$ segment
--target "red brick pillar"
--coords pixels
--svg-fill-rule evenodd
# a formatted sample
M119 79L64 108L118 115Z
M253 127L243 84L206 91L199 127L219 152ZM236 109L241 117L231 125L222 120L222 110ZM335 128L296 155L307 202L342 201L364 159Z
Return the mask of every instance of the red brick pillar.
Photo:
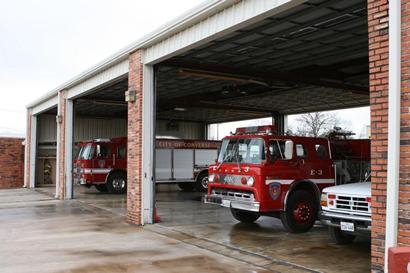
M141 63L141 51L133 52L129 57L129 71L128 90L136 93L136 101L128 101L128 143L127 166L127 220L132 223L137 225L141 225L142 209L142 204L141 200L142 192L142 116L142 98L143 92L142 88L143 80L143 66Z
M383 272L384 256L385 224L386 206L387 159L388 116L388 0L368 0L369 59L369 75L371 120L371 154L372 158L371 162L372 174L372 245L371 249L372 263L372 272Z
M59 110L58 114L60 119L57 125L59 132L58 140L57 138L58 144L58 162L55 163L58 164L58 190L57 197L62 201L65 197L65 141L65 120L66 100L64 91L60 91L58 96Z
M410 246L410 80L410 4L410 0L401 0L402 8L401 6L402 33L401 31L402 38L401 47L402 45L401 58L401 121L401 125L400 129L401 133L400 142L400 169L399 202L398 237L398 246Z

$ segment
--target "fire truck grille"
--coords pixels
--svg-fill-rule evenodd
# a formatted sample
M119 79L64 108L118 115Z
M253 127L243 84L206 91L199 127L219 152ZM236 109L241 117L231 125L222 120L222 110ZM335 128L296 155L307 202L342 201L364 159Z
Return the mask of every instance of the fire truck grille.
M233 185L244 185L241 182L241 180L244 176L245 175L237 175L227 174L225 175L221 175L220 177L221 183ZM248 176L246 176L244 177L248 178Z
M357 212L371 212L371 207L369 201L368 203L365 197L361 197L341 196L337 196L336 203L336 208L346 210Z
M228 198L233 200L248 201L253 201L255 200L254 195L253 193L245 191L234 191L222 189L214 189L212 192L213 195L216 195L220 197Z

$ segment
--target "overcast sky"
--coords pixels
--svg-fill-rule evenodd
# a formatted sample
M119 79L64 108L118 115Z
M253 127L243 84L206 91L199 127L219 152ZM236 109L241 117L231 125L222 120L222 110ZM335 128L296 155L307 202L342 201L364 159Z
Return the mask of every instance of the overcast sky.
M24 135L26 122L25 117L25 105L46 93L122 48L126 46L184 12L200 4L204 0L180 0L176 1L162 0L143 1L139 0L68 0L0 0L1 5L0 12L0 135L12 135L17 134Z
M11 1L0 0L1 5L0 14L0 135L24 135L26 122L25 113L25 106L29 103L124 47L184 12L200 4L203 0L180 0L176 1L162 0L143 1L139 0L123 0L119 1L109 0L15 0ZM369 112L367 108L341 112L340 116L358 130L369 123Z

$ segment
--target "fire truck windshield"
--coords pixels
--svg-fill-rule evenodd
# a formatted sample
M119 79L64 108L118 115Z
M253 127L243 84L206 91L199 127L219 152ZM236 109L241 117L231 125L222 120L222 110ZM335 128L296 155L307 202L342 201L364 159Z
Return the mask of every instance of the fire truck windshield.
M227 139L223 140L218 160L219 164L226 163L243 163L258 164L262 162L266 158L265 153L265 149L264 140L261 138L246 138L242 139Z
M87 160L92 158L94 151L94 147L91 143L82 147L78 155L78 159L81 160Z

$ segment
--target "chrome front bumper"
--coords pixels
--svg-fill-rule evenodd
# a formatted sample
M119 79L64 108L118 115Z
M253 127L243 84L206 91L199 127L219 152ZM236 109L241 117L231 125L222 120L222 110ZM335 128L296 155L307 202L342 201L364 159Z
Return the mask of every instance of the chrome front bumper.
M232 208L249 211L255 212L259 212L260 210L260 203L255 201L245 200L239 200L235 197L223 196L213 194L211 195L205 195L203 199L204 203L210 204L214 204L219 205L225 207Z
M354 215L341 213L333 212L322 210L319 214L320 221L325 225L329 226L338 227L340 228L340 223L341 221L352 222L355 224L355 230L362 232L366 232L367 233L371 231L371 216Z

